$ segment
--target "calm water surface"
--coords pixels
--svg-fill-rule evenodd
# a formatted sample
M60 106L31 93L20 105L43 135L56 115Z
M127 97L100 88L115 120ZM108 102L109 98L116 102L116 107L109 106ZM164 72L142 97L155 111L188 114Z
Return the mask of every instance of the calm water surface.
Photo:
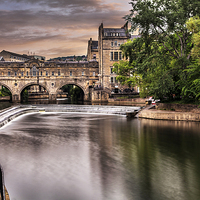
M0 130L0 162L4 169L5 181L11 200L196 200L200 199L200 123L174 122L147 120L128 120L123 116L70 113L36 113L23 116L13 121L7 126Z

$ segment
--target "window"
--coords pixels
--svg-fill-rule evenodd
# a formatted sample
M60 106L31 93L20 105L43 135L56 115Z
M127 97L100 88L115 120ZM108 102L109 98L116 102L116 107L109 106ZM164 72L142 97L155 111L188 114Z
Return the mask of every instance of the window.
M52 76L54 76L54 71L52 71Z
M48 76L48 72L46 70L46 76Z
M114 41L114 45L117 46L117 41Z
M84 76L84 71L82 71L82 76Z
M113 42L111 42L111 46L113 47Z
M72 71L70 71L70 76L72 76Z
M122 60L122 52L119 52L119 60Z
M42 70L40 73L40 76L42 76Z
M17 76L17 72L15 72L15 76Z
M115 82L114 81L114 78L113 80L114 77L111 77L111 83Z
M113 60L113 52L111 52L110 56L110 60Z
M114 69L112 65L110 68L110 74L114 74L113 68Z
M28 77L28 70L26 74Z
M93 76L95 76L95 72L93 72Z
M110 80L111 83L118 83L118 80L117 82L116 77L111 77Z
M113 36L115 36L115 33L113 33Z
M21 76L24 76L23 72L21 72Z
M9 70L8 72L8 76L12 75L11 74Z
M36 76L36 67L34 65L32 69L33 76Z
M96 54L93 54L93 59L96 59Z
M107 33L105 31L104 36L107 36Z
M60 76L60 70L58 70L58 76Z
M120 34L116 33L116 37L117 36Z
M114 60L118 60L118 52L114 52Z

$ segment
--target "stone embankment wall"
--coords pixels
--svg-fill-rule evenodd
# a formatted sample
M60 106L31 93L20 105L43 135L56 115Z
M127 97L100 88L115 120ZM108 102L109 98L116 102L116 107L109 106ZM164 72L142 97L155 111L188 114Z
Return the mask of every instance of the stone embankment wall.
M134 105L138 104L144 106L146 102L147 99L141 98L137 98L123 99L113 98L109 98L108 101L110 103L112 103L120 105Z
M200 113L184 112L167 111L152 109L150 110L145 110L141 111L138 115L139 118L154 119L159 120L163 120L180 121L190 121L199 122L200 120Z
M172 110L180 112L185 112L200 113L200 108L198 108L198 105L186 104L175 104L161 103L157 103L156 105L156 109L161 110Z

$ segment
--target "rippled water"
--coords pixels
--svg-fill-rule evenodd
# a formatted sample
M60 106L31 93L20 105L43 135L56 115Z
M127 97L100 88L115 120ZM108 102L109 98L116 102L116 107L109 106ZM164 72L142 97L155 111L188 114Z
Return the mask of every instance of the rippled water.
M36 113L23 116L12 122L7 126L0 130L0 162L4 169L5 181L11 200L196 200L200 199L200 123L176 122L145 120L128 120L122 116L70 113Z

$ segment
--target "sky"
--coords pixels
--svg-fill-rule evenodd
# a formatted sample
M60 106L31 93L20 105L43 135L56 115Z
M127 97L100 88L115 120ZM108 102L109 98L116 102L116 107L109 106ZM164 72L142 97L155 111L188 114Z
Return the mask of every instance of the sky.
M1 0L0 9L0 51L5 50L21 54L34 54L44 56L48 59L61 56L80 55L87 55L87 45L90 38L94 40L98 40L98 27L103 21L104 27L113 27L120 28L125 22L123 18L125 15L130 13L131 5L129 4L130 0Z

